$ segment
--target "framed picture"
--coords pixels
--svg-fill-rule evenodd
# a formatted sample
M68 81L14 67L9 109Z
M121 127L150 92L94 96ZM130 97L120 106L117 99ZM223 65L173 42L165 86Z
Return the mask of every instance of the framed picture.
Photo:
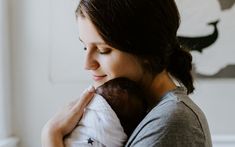
M193 56L194 68L195 73L197 78L235 78L235 4L235 0L176 0L178 5L181 16L181 25L178 32L178 37L180 42L189 49L191 50Z

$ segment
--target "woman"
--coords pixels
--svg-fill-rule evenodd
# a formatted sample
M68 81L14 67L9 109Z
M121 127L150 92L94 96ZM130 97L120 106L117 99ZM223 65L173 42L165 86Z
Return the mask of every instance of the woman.
M198 106L192 102L188 96L194 90L193 79L191 74L192 62L192 58L190 54L180 46L177 40L176 33L179 26L179 14L176 6L174 0L95 0L81 0L76 13L77 14L80 39L85 46L86 56L85 65L85 69L89 70L94 80L94 87L97 87L108 81L117 77L125 77L130 79L139 83L148 95L146 98L148 105L148 113L132 134L125 146L134 146L147 147L151 146L164 147L170 147L174 146L185 147L195 146L204 147L212 147L209 129L205 116ZM69 134L73 129L81 117L84 109L91 99L94 94L94 88L91 88L83 93L79 99L71 104L51 119L45 126L42 133L42 142L44 147L58 147L63 146L63 137Z

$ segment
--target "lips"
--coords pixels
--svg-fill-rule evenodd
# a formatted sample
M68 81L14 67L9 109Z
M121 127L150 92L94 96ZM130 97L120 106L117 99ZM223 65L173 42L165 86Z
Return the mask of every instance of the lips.
M93 75L93 80L95 81L99 81L106 77L108 75Z

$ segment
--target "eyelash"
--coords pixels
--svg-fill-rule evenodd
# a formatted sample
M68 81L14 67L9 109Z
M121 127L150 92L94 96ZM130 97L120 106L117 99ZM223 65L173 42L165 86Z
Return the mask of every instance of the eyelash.
M111 50L108 50L103 52L98 49L96 50L101 54L107 54L111 52ZM85 46L84 48L85 52L87 49Z
M99 50L97 51L101 54L108 54L112 51L108 49L107 51L103 51L103 52Z

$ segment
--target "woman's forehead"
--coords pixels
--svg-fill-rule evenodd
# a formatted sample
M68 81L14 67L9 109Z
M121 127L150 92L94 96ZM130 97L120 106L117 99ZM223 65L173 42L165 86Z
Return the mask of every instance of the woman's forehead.
M105 42L99 34L95 27L92 23L89 18L79 16L78 19L78 25L79 35L79 39L85 44L105 44Z

